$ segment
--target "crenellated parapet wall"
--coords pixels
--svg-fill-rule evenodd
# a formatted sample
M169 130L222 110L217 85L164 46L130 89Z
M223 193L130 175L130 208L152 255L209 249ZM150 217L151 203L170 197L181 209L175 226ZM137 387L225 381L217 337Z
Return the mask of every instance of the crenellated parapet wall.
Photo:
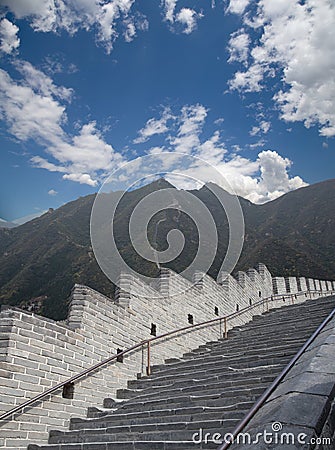
M238 273L236 278L222 272L216 281L207 275L199 272L194 274L193 283L168 269L162 269L160 277L149 286L130 274L121 274L115 299L110 299L86 286L78 285L73 288L67 321L59 323L15 308L3 310L0 315L0 412L4 412L64 380L123 350L152 337L153 328L158 335L190 325L199 323L234 313L276 294L287 294L287 287L296 291L297 301L305 301L307 294L299 296L299 292L309 291L308 298L316 298L335 290L332 282L318 283L314 280L302 278L286 283L284 278L273 278L264 264L259 264L256 269ZM127 381L145 373L147 364L147 349L145 345L124 358L123 362L115 362L98 370L75 384L73 398L62 398L62 389L45 400L16 415L15 420L7 420L0 428L0 445L7 449L24 450L29 443L45 443L50 429L68 429L70 417L85 417L88 406L100 406L106 396L116 397L117 389L127 388ZM177 358L207 341L215 340L223 336L222 322L218 321L214 325L199 328L195 331L180 332L173 338L151 344L151 364L161 364L168 358ZM290 302L280 300L257 306L250 312L238 316L228 323L228 328L251 321L253 315L261 314L269 308L283 306Z
M273 294L277 295L290 294L295 294L306 291L311 292L318 292L320 291L325 292L334 290L335 286L335 282L331 281L320 280L316 280L311 278L297 277L299 278L291 277L272 277L273 290Z

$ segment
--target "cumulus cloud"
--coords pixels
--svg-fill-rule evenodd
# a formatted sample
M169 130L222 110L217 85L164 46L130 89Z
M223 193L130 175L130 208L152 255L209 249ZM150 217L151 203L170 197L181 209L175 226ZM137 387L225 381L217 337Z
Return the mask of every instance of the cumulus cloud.
M284 158L274 151L266 150L268 151L262 151L258 156L258 161L261 175L259 185L260 189L258 193L260 197L256 200L261 203L278 197L289 191L294 190L307 185L298 175L292 178L289 177L288 170L291 167L292 163L288 158Z
M166 0L164 1L165 15L165 19L171 23L175 22L174 21L174 14L177 3L177 0Z
M298 0L285 0L278 2L270 0L258 0L257 5L247 10L244 16L244 26L237 33L244 34L249 26L250 50L250 56L246 70L237 70L230 84L230 89L245 92L259 92L264 88L266 80L277 75L282 78L282 88L276 91L273 98L280 111L280 117L287 122L293 122L302 121L307 128L316 124L320 127L320 135L328 137L335 136L335 48L333 44L335 40L335 3L331 0L307 0L303 2ZM236 55L235 33L231 36L230 47L231 55ZM246 63L246 58L235 56L230 60ZM233 8L229 7L229 12L238 12ZM257 27L257 38L254 32ZM244 11L241 7L240 14Z
M202 13L197 13L194 9L182 7L177 13L176 10L177 4L177 0L163 0L162 4L163 4L165 20L171 24L171 25L180 23L183 27L182 33L186 34L190 34L196 29L197 25L197 20L203 17Z
M51 188L48 192L48 195L52 196L56 196L58 193L56 190L52 189Z
M179 128L176 136L169 136L170 144L173 146L174 150L183 153L190 153L200 145L199 136L203 128L208 111L203 105L197 104L196 105L184 106L181 111L181 114L177 120L179 124Z
M230 0L228 8L228 11L232 13L238 14L242 14L250 3L250 0Z
M9 54L18 48L20 44L20 40L17 35L19 28L14 24L4 17L0 22L0 51L4 53Z
M130 20L126 22L126 29L124 33L124 35L126 42L132 42L133 40L136 36L136 29L135 25L133 21Z
M78 182L81 184L86 184L94 187L95 186L97 185L97 181L92 179L89 174L85 174L71 173L72 174L67 174L63 175L63 179L73 181Z
M153 118L149 119L144 127L138 132L139 136L133 141L136 144L143 143L147 141L151 137L155 135L164 133L168 131L168 127L167 124L169 120L173 118L169 108L165 108L161 117L157 119Z
M198 14L193 10L189 8L182 8L177 14L175 20L175 21L180 23L185 26L183 33L188 34L192 33L195 29L197 25L197 18L201 16Z
M215 165L222 161L223 157L227 151L225 145L222 141L219 131L215 131L213 135L208 139L201 143L196 151L196 156L197 156L205 160L210 164Z
M118 38L123 27L127 27L124 35L127 40L134 38L136 34L136 29L143 30L147 28L143 25L143 21L138 21L135 14L131 10L135 0L110 0L107 2L102 2L98 0L74 0L70 2L65 0L21 0L2 0L1 4L3 11L9 11L14 14L17 19L28 19L32 27L35 31L44 32L56 32L63 30L71 34L75 34L79 29L90 30L97 30L96 37L98 43L104 46L108 54L112 50L114 41Z
M186 171L186 175L196 180L201 180L204 182L210 182L214 181L227 191L245 198L256 204L261 204L275 199L288 192L308 185L298 176L291 178L289 175L289 169L292 163L289 159L284 158L275 151L267 150L259 153L255 162L239 155L234 155L225 159L215 163L215 169L221 174L222 178L218 177L216 180L212 180L213 172L209 170L207 164L202 165L201 163Z
M209 182L214 182L229 192L245 198L256 204L261 204L275 199L288 192L307 185L300 177L290 177L289 170L292 163L290 160L279 155L276 151L267 150L259 153L255 162L239 155L232 155L219 162L214 163L210 161L203 163L200 161L182 171L186 179L192 180L192 184L202 185ZM172 182L176 187L183 189L188 188L183 178L180 182L179 172L177 171L168 176L168 180ZM216 172L208 166L208 162L215 166Z
M100 131L94 121L84 124L74 136L64 131L64 125L67 121L66 108L61 100L70 100L72 92L63 87L55 85L50 78L27 63L22 63L19 69L24 76L20 81L13 80L8 73L0 68L0 117L7 122L10 133L21 141L33 140L43 147L52 160L36 155L31 160L33 165L50 171L64 173L62 178L95 186L101 177L123 160L122 156L114 150L112 146L106 143Z
M4 14L9 11L18 19L26 19L34 30L38 32L59 32L64 30L72 36L80 30L94 31L97 43L103 46L107 53L111 53L115 41L122 35L127 42L131 42L137 35L137 31L146 31L149 24L147 18L133 9L136 0L56 0L1 0L0 13ZM192 8L182 7L176 12L177 0L163 0L161 4L164 12L164 19L171 25L174 31L179 24L182 33L189 34L195 30L199 19L203 16ZM9 53L19 45L19 40L16 35L18 30L16 26L4 18L0 29L3 39L3 51Z
M18 0L14 1L8 0L1 0L1 6L9 10L19 19L30 17L32 27L37 31L54 31L57 18L57 7L53 0ZM65 7L64 2L61 0L60 5L61 9Z
M52 79L43 72L37 69L30 63L26 61L18 60L15 64L16 68L23 76L26 81L27 85L31 87L34 91L44 96L48 97L53 96L61 100L71 101L72 95L74 90L60 86L55 85Z
M265 134L269 131L271 126L270 122L263 120L259 123L259 125L258 126L254 126L250 132L249 134L252 136L255 136L261 134Z
M289 159L282 156L277 151L269 150L259 152L255 161L236 153L236 146L233 152L229 151L222 138L219 130L215 130L211 137L203 137L203 130L210 111L200 104L182 106L180 112L172 113L169 109L170 119L169 127L165 120L164 127L160 127L161 137L164 141L164 145L154 147L149 150L147 154L154 154L161 160L161 168L168 171L170 162L175 162L174 158L168 158L168 165L163 152L176 152L176 159L180 158L180 153L192 155L201 158L195 166L187 170L186 174L192 178L206 182L210 182L213 171L208 171L208 164L202 164L201 159L214 166L227 182L223 182L222 187L255 203L263 203L274 199L292 190L305 186L306 184L299 176L291 177L290 170L292 163ZM269 132L270 123L262 119L254 134ZM147 123L161 123L164 113L158 118L151 118ZM145 141L149 140L151 136L147 135ZM264 141L260 144L264 146Z
M236 61L244 63L246 62L248 58L250 39L249 35L242 29L238 31L233 33L232 34L228 44L228 48L230 55L228 62Z

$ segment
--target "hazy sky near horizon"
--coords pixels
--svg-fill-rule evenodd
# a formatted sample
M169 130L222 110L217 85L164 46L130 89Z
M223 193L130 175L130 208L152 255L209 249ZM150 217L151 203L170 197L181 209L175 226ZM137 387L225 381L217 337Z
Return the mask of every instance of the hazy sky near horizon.
M299 187L334 177L335 155L335 5L332 0L179 0L148 1L125 0L0 0L0 112L1 186L0 218L10 220L36 213L97 191L105 178L122 164L139 156L170 151L197 156L214 165L227 179L236 193L257 203L268 201Z

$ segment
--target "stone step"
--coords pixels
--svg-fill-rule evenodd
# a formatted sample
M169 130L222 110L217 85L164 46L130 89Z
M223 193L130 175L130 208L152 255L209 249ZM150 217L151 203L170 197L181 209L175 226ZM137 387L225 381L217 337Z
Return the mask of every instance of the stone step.
M222 390L235 388L240 386L241 380L216 380L211 378L205 383L201 380L199 381L195 380L191 383L188 382L181 385L177 383L173 383L167 387L158 386L157 388L148 387L144 389L127 389L119 391L119 399L127 399L140 396L148 396L160 394L166 392L171 396L179 392L192 392L205 391L213 389L222 389ZM265 383L269 383L273 379L273 375L269 377L246 377L243 386L247 387L247 388L264 384Z
M237 410L227 411L226 409L216 408L205 408L193 407L192 412L186 415L184 409L176 410L155 410L148 412L131 412L127 414L117 414L116 412L99 418L90 419L72 418L70 421L70 430L76 430L96 428L107 428L115 426L132 425L159 423L189 422L224 419L225 420L241 420L247 412L246 410L236 411Z
M233 374L234 379L244 379L246 375L254 376L257 374L258 376L267 375L277 375L282 369L282 364L271 364L267 365L253 367L239 368L229 367L219 372L215 369L207 370L198 370L191 373L175 375L175 374L162 376L158 372L154 378L147 377L134 381L134 383L142 382L141 383L153 386L166 385L170 385L174 382L187 382L190 380L196 380L207 379L214 376L220 377L220 379L230 379Z
M218 443L211 441L207 443L203 442L195 446L194 442L189 440L157 441L149 441L143 440L138 442L128 441L122 441L106 443L91 443L80 445L82 444L57 444L44 446L34 445L29 445L27 450L116 450L180 450L211 449L218 449Z
M191 352L183 355L183 360L197 359L198 357L205 358L209 356L213 357L217 355L226 355L233 356L237 357L247 355L257 355L262 352L266 351L270 351L279 352L283 350L292 349L296 349L302 346L306 339L301 339L300 341L284 343L266 343L268 344L261 343L253 345L239 346L230 347L229 345L223 345L216 347L212 350L209 349L195 355ZM174 362L177 364L182 361L182 360L176 361Z
M300 329L296 328L279 330L271 330L260 333L255 334L251 332L246 332L241 334L236 340L228 337L228 343L230 338L234 345L246 345L251 342L255 340L263 342L280 342L285 339L303 339L307 340L310 336L316 330L318 326L309 327L305 326Z
M215 386L207 385L206 387L202 386L198 386L197 388L172 389L169 391L159 391L148 393L144 393L131 397L125 397L125 399L129 399L131 404L132 401L136 402L140 401L161 400L172 398L176 399L182 397L186 395L190 395L194 397L205 396L210 396L220 394L225 395L225 394L229 395L233 393L240 395L240 393L252 391L255 389L261 389L265 390L267 386L265 383L249 383L243 385L243 389L239 386L224 388L219 384Z
M118 433L109 433L107 428L105 433L100 433L94 434L94 430L90 430L86 433L82 431L79 436L75 436L76 442L81 444L90 443L94 444L101 443L114 443L122 439L125 442L136 442L147 441L152 442L159 441L163 442L184 441L192 442L192 437L202 429L204 434L214 435L214 434L219 433L223 435L230 432L232 429L226 424L221 421L213 421L212 428L202 427L200 423L198 428L194 428L192 423L188 424L184 429L174 429L166 431L154 431L138 432L120 433L121 437ZM66 444L71 443L72 436L54 436L50 438L50 444L60 445L61 450L65 449L62 444ZM86 445L81 448L86 450ZM156 449L153 446L151 450Z
M253 404L253 402L247 401L245 399L229 405L187 405L183 404L181 407L173 405L173 407L165 406L160 406L160 408L145 411L126 411L121 409L117 411L112 411L107 408L102 408L94 407L94 414L92 411L92 416L87 416L88 419L103 420L108 416L113 415L113 417L160 417L174 415L190 414L193 415L199 413L213 411L220 412L223 414L230 414L231 412L249 409ZM88 412L91 410L88 407ZM82 420L88 420L86 419L79 419ZM72 419L75 420L80 420L78 419Z
M212 355L212 356L226 354L231 356L235 355L238 356L244 354L259 354L264 351L271 349L275 351L279 351L291 348L293 349L297 348L298 350L306 341L305 337L298 339L294 339L282 340L279 342L260 342L253 345L249 343L242 344L238 342L233 340L225 340L221 342L221 344L212 349L207 349L207 351L203 351L196 354L194 354L191 352L187 353L176 363L192 359L201 358ZM166 365L169 366L170 364Z
M305 306L303 310L301 306L297 310L297 314L294 314L291 310L287 312L278 310L275 312L269 312L267 318L265 315L253 316L252 323L255 327L260 326L265 322L269 324L275 324L279 323L284 324L290 324L296 320L299 314L299 319L306 320L314 320L319 318L321 314L326 317L328 309L330 311L333 305L330 302L329 305L322 305L322 310L320 314L320 306L311 307ZM247 328L244 324L242 328L246 329Z
M212 419L214 420L184 422L162 423L158 423L122 426L116 426L105 428L94 429L94 428L75 431L64 431L50 430L49 441L50 444L58 444L74 442L78 442L85 443L102 441L107 442L122 440L140 440L139 435L143 436L145 433L145 439L160 440L164 434L170 441L173 433L175 439L191 439L193 433L201 429L206 430L215 430L219 432L223 430L226 432L232 431L239 421L238 419Z
M319 320L314 323L309 323L292 325L286 326L278 324L275 326L265 326L260 327L256 330L251 328L249 329L241 330L238 336L234 336L238 338L238 340L243 339L247 336L251 336L255 338L262 336L270 338L273 337L273 338L287 335L292 333L295 336L299 334L303 335L311 330L316 329L322 321L322 317L321 320Z
M250 324L250 327L230 330L228 333L228 338L233 339L239 339L244 338L246 334L251 334L255 336L266 333L270 336L274 335L279 332L280 334L285 332L290 333L296 331L302 332L306 329L313 328L317 328L322 321L326 316L320 316L316 321L310 321L310 319L305 319L300 323L300 319L296 319L293 323L289 324L282 324L280 323L272 324L264 322L257 327ZM223 335L220 339L224 338Z
M240 351L242 352L232 354L228 352L223 354L219 353L212 355L211 351L209 354L201 355L202 365L211 366L211 364L220 364L224 362L230 363L237 362L242 365L246 362L263 359L292 355L296 353L298 349L295 346L290 348L284 346L279 350L275 350L271 347L265 348L260 352L254 351ZM156 365L151 367L153 373L161 372L168 373L169 370L183 370L189 368L193 370L199 363L198 358L194 358L185 360L183 360L169 364Z
M167 407L180 408L187 404L197 406L225 406L232 405L237 402L240 402L244 399L250 401L254 401L264 392L264 388L259 389L255 388L250 390L249 394L246 389L244 396L243 394L234 392L228 393L221 393L206 395L205 394L199 395L186 395L173 398L151 400L140 402L142 401L128 401L123 403L118 410L118 412L124 411L135 410L142 411Z
M286 320L293 320L292 318L300 317L309 319L321 314L326 315L326 311L332 309L334 300L330 297L325 300L314 302L316 301L308 301L303 303L291 305L287 308L270 309L269 312L266 312L260 315L254 315L252 319L254 323L261 322L265 320L269 322L274 321L275 316L279 321ZM246 327L247 323L241 326Z
M273 365L288 362L296 352L290 351L284 353L281 355L264 355L236 359L227 357L216 361L208 362L204 365L203 372L209 372L216 369L219 370L229 367L237 368L242 368ZM152 379L154 379L156 375L166 376L170 375L180 376L195 373L195 371L199 369L199 364L193 364L178 367L168 366L170 367L161 369L153 368L152 375Z
M270 337L278 335L280 336L284 334L291 333L303 333L315 329L319 326L322 321L322 318L318 318L320 319L314 321L310 321L306 324L295 324L293 323L289 325L281 324L269 324L260 326L256 328L250 329L241 330L238 336L237 335L238 339L242 339L250 335L255 337L260 336L266 336Z
M257 328L258 326L262 326L265 322L272 325L279 324L283 325L285 324L290 325L296 321L297 315L293 314L291 310L288 314L281 314L277 311L274 313L269 313L268 317L260 316L254 316L251 323L253 327ZM313 320L318 320L318 308L309 308L311 309L306 308L305 310L298 309L299 315L299 319L306 320L304 319ZM245 330L247 327L245 325L242 326ZM324 307L322 313L324 313L325 309Z
M219 385L223 388L226 388L240 385L243 379L243 385L247 384L258 383L270 383L274 379L275 375L266 375L258 376L251 373L251 375L246 374L242 377L238 377L231 379L227 379L227 377L221 377L220 375L212 376L206 378L196 379L188 379L188 380L172 382L168 384L155 386L151 386L151 384L146 383L143 388L140 381L136 381L138 388L134 387L134 391L139 392L149 392L147 393L158 391L160 392L167 391L171 392L172 389L191 389L196 388L199 386L212 386Z

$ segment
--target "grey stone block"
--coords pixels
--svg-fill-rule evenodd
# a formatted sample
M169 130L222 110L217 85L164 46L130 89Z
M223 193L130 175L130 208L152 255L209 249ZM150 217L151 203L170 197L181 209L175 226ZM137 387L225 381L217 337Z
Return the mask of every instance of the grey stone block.
M258 413L249 426L260 426L265 423L277 421L283 424L295 425L303 427L312 428L319 434L329 412L330 404L328 397L324 396L301 393L297 393L293 392L276 398L266 403Z

